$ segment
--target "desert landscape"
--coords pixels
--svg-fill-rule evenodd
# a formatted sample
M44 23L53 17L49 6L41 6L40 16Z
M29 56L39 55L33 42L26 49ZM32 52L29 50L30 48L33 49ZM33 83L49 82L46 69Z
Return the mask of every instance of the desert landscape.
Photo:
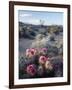
M39 25L30 24L28 23L18 22L19 24L19 79L36 78L41 78L58 77L63 77L63 26L61 25L44 25L42 21L41 20Z

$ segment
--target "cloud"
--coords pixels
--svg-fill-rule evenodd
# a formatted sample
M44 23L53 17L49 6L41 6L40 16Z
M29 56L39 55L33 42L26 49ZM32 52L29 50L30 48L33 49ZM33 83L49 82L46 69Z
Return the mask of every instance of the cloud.
M28 17L33 15L31 14L24 13L26 14L21 14L20 17Z

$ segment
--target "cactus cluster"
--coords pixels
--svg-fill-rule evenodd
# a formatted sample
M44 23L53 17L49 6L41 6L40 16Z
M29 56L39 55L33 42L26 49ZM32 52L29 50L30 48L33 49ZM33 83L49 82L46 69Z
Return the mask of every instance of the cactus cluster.
M23 54L20 58L19 63L19 78L21 79L25 78L23 79L28 78L39 78L44 77L42 78L49 77L62 76L62 64L59 60L60 63L56 64L58 63L54 64L56 63L52 63L55 61L51 59L53 58L49 58L48 55L48 48L28 48L30 49L26 49L26 52L24 56Z

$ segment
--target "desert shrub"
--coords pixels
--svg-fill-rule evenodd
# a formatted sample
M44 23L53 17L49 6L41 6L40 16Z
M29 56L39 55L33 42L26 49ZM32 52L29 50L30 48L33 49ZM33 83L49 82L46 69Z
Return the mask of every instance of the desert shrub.
M55 39L52 35L50 38L50 41L55 41Z
M40 48L41 47L45 47L47 42L45 36L42 34L38 34L36 37L36 38L32 44L31 47Z
M63 32L63 27L61 26L56 25L55 25L48 26L48 30L47 28L48 33L56 33L54 34L59 35L59 32Z
M34 31L30 31L30 35L35 36L36 36L36 33Z

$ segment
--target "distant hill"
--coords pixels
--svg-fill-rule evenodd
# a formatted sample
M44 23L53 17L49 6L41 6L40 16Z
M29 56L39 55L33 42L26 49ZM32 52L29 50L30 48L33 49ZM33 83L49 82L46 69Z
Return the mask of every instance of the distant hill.
M47 33L52 33L59 34L59 32L63 32L63 26L61 25L47 25L49 26L45 25L37 25L29 24L21 22L19 22L19 38L25 38L34 39L36 35L40 34L47 35L49 34Z

